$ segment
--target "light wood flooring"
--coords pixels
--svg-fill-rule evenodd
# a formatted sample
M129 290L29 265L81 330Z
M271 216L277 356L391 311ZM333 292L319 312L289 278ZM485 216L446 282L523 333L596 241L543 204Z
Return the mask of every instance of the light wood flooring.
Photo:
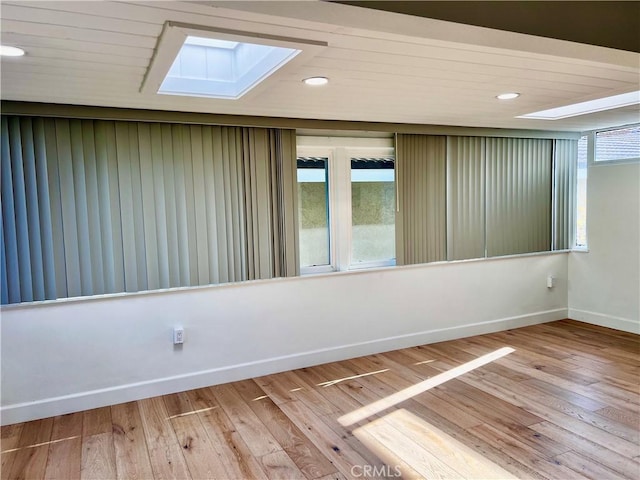
M640 479L639 421L640 417L640 347L639 336L566 320L545 324L374 355L207 388L9 426L2 428L2 479L32 478L73 479L340 479L363 478L434 478ZM451 379L437 376L464 364L508 346L515 351ZM350 418L363 412L373 414L352 425L342 426Z

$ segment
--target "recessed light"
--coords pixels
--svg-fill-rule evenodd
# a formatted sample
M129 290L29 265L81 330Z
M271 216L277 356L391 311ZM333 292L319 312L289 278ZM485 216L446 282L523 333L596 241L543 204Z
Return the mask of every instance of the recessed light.
M496 96L497 99L502 100L507 100L514 99L520 96L520 93L512 92L508 92L510 93L504 93Z
M0 45L0 56L4 56L17 57L25 55L25 51L22 49L18 47L11 46L5 45Z
M312 77L304 79L303 82L308 85L317 86L326 85L329 81L330 80L326 77L322 77L318 76L320 77Z
M564 106L522 115L515 118L524 118L550 120L562 119L580 115L592 113L638 104L640 104L640 91L636 91L623 94L606 97Z

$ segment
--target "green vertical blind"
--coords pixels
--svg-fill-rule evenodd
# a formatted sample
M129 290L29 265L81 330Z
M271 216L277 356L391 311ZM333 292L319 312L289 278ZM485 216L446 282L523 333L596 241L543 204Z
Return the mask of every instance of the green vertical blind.
M444 147L444 137L397 135L397 146L399 194L398 236L403 242L399 256L405 264L445 260L455 260L547 251L554 249L570 248L572 240L575 182L576 140L469 137L448 136ZM443 174L446 164L446 180ZM442 223L446 217L446 228Z
M577 202L577 168L578 142L571 140L555 140L554 145L554 193L553 204L554 208L553 249L557 250L570 249L575 243L576 214Z
M396 138L397 180L399 210L396 221L396 234L397 264L412 264L446 260L446 136L412 135L398 134Z
M552 141L543 139L487 138L487 157L486 240L487 256L497 256L550 250L551 238Z
M447 260L456 260L485 257L485 231L486 223L485 210L486 180L485 176L486 166L486 139L482 137L463 137L449 136L447 140Z
M2 117L2 248L2 304L68 297L201 285L296 274L295 141L294 131L178 124L18 117Z

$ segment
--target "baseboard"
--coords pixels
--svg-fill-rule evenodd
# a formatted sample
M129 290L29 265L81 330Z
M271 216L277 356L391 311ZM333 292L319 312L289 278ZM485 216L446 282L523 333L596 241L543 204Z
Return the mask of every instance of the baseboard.
M124 385L24 403L7 405L0 408L0 424L5 425L22 422L132 401L219 384L295 369L387 351L488 333L553 321L567 318L567 308L558 309L447 328L425 331L364 342L338 346L252 362L199 371L179 376L154 379L149 381Z
M595 312L587 311L576 309L569 309L568 314L568 318L596 325L623 331L636 334L640 334L640 321L603 314Z

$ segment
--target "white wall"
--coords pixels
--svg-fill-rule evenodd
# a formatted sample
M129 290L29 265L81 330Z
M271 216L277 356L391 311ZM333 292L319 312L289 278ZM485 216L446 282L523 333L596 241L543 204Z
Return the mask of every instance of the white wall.
M386 350L565 318L567 314L567 253L497 259L403 267L300 278L270 280L157 293L132 294L93 299L78 299L38 305L7 306L2 309L2 423L7 424L239 379ZM175 349L171 341L172 327L177 324L185 326L185 345ZM559 278L557 287L546 289L546 278L550 273Z
M640 163L628 164L603 164L590 166L588 172L587 201L587 234L588 252L572 252L569 259L569 316L574 319L640 334Z

